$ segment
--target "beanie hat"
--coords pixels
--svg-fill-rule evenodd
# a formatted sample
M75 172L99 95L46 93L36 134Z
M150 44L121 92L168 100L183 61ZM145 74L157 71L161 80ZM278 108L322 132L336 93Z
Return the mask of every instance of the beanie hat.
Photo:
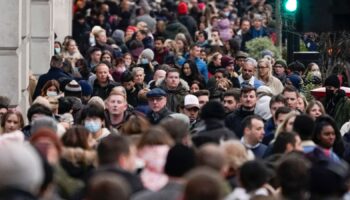
M0 108L6 108L7 109L9 107L10 103L10 99L6 96L0 96Z
M336 88L340 88L340 82L338 77L336 76L338 75L331 75L327 78L326 79L324 85L325 86L332 86Z
M92 88L89 83L85 80L80 80L79 83L80 87L81 85L82 96L88 96L92 95Z
M147 48L146 50L145 48L142 52L140 56L142 57L146 57L148 60L152 61L154 58L154 53L151 49Z
M288 79L292 85L299 91L300 91L303 81L302 81L301 77L296 74L293 74L289 75L286 77L288 82Z
M309 115L303 114L296 116L296 117L293 124L293 131L294 131L299 134L302 140L311 139L314 127L315 122L314 121Z
M188 10L188 7L186 3L184 2L180 2L178 5L178 9L177 7L178 11L178 14L182 15L187 14Z
M222 55L221 62L221 66L224 67L225 67L231 64L234 64L234 59L232 57L224 55L223 57Z
M42 167L42 162L39 156L35 150L31 145L15 142L7 142L0 145L0 175L1 173L0 188L2 189L6 187L10 187L31 193L32 194L36 194L39 190L41 186L42 182L44 178L44 173Z
M31 144L33 144L33 146L37 147L40 153L42 153L42 155L46 155L46 148L41 149L42 146L41 145L39 141L40 139L44 138L50 140L54 145L59 152L61 152L62 148L62 144L58 136L52 129L48 128L39 128L38 130L33 132L31 137L30 140Z
M287 64L285 60L281 59L277 59L274 64L275 65L280 65L285 68L287 67Z
M181 177L186 173L195 167L195 165L196 159L194 150L191 148L181 144L176 144L176 145L172 147L169 151L166 159L166 163L164 168L164 172L169 176L176 177Z
M262 51L261 52L261 57L264 58L266 56L270 56L272 59L274 57L274 53L271 51L267 49L266 49Z
M66 96L74 96L80 98L81 98L82 93L82 89L80 85L74 80L70 81L65 87L65 91L64 94Z
M202 108L201 117L203 120L210 119L224 119L225 117L225 110L223 106L220 102L214 101L209 101L209 102L205 104Z

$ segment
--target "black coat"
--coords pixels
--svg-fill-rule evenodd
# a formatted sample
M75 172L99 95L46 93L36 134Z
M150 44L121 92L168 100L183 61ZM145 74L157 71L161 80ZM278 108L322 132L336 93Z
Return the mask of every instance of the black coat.
M172 112L165 106L160 112L156 113L152 111L151 112L147 114L147 117L151 124L157 124L163 119L167 117L171 114L173 114L173 112Z
M225 120L225 122L226 126L236 134L238 138L240 138L244 135L243 134L242 120L246 117L250 115L254 115L254 110L252 111L245 111L241 109L243 108L240 108L235 111L227 116Z

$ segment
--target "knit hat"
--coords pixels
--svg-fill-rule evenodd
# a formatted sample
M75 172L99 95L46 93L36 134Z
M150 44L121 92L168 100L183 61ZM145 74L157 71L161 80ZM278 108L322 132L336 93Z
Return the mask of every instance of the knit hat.
M234 59L232 57L224 55L223 57L222 55L221 62L221 66L224 67L225 67L231 64L234 64Z
M195 153L193 149L182 144L178 144L174 146L169 150L166 160L166 163L164 168L164 172L169 176L176 177L181 177L186 173L195 167L196 161Z
M296 116L296 117L293 124L293 132L294 130L297 134L298 133L302 140L311 139L314 127L315 122L314 121L309 115L303 114Z
M261 57L264 58L266 56L270 56L272 59L274 57L274 53L271 51L267 49L266 49L262 51L261 52Z
M291 85L292 84L299 92L303 83L302 79L301 78L301 77L296 74L291 74L286 77L287 81L290 81Z
M338 75L330 75L330 76L326 78L324 85L325 86L332 86L336 88L340 88L340 82L338 77L336 76Z
M93 90L89 83L85 80L80 80L79 83L80 87L81 85L82 96L88 96L92 95Z
M247 58L249 55L246 53L242 51L238 51L240 52L237 52L236 57L236 59L241 58Z
M202 108L201 117L203 120L210 119L220 119L220 120L225 118L225 110L223 106L220 102L214 101L209 101L209 102L205 104Z
M127 31L131 31L136 32L137 31L137 27L133 26L128 26L126 30Z
M178 14L182 15L187 14L188 10L188 7L186 3L184 2L180 2L178 5L178 9L177 7L178 11Z
M81 98L82 93L82 89L80 85L74 80L73 80L69 82L65 87L64 95L67 97L68 96L74 96L80 98Z
M280 65L285 68L287 67L287 64L285 60L281 59L277 59L274 64L274 67L276 65Z
M41 186L44 176L41 159L35 150L31 145L15 142L7 142L0 145L0 175L1 173L0 187L1 189L9 187L22 190L28 192L32 194L37 194Z
M140 56L142 57L146 57L148 60L152 61L154 58L154 53L151 49L147 48L146 50L145 48L142 52Z

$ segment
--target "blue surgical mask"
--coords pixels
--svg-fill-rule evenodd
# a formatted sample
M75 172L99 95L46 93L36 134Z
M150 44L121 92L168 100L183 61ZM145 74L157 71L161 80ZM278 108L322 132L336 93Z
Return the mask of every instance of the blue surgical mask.
M101 126L100 122L96 121L85 121L84 125L86 129L90 132L94 134L94 133L98 132L101 128Z
M146 58L142 58L141 60L141 64L149 64L149 60Z
M61 52L61 48L54 48L54 50L56 54L60 54Z
M54 97L58 95L56 91L47 91L46 95L49 97Z

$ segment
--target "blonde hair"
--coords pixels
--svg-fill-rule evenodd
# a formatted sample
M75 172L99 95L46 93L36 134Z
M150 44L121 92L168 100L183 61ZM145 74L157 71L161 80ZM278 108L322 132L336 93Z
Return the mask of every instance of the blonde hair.
M257 64L257 68L260 64L266 64L266 65L269 69L269 78L272 77L272 65L270 61L266 58L261 58L263 59L258 60ZM257 70L257 77L260 81L261 79L261 78L259 70Z
M292 112L288 113L285 119L277 128L275 134L274 141L280 133L286 131L286 127L288 122L292 117L295 117L301 114L297 111L293 111L295 110L291 111Z
M235 171L237 171L246 161L250 160L249 157L248 151L247 150L241 142L237 140L227 140L229 141L225 141L220 144L221 147L224 151L226 155L226 159L230 168Z

